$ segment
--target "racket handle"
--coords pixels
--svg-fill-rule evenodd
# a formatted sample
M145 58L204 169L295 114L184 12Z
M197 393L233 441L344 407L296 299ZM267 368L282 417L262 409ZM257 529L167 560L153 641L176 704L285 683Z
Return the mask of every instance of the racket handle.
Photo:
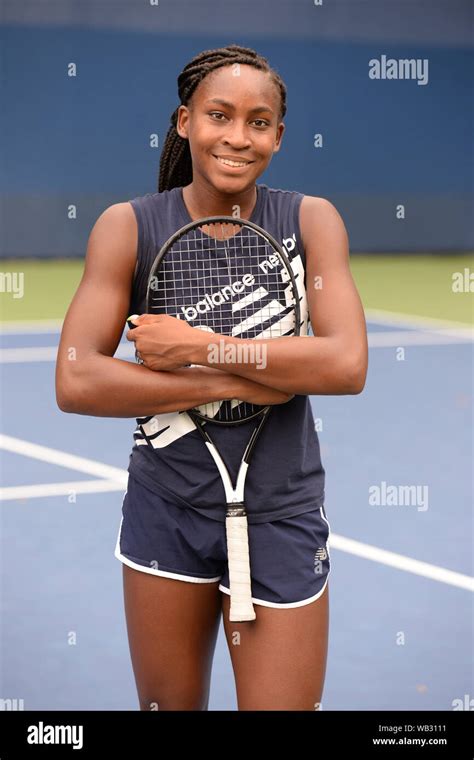
M134 324L131 320L138 317L139 315L136 314L128 316L126 321L130 329L133 329L138 326Z
M246 514L240 515L226 516L226 530L229 574L230 584L230 611L229 618L230 622L243 621L248 621L256 619L256 614L252 602L248 533L248 526Z

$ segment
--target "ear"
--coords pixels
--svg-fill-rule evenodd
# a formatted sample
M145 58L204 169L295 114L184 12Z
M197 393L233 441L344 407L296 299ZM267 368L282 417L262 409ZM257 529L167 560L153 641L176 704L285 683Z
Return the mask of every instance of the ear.
M277 128L277 132L276 137L275 144L273 152L275 153L279 151L281 146L283 134L285 130L285 124L281 121Z
M180 137L184 139L188 139L188 127L190 112L187 106L181 105L178 110L177 124L176 127L178 133Z

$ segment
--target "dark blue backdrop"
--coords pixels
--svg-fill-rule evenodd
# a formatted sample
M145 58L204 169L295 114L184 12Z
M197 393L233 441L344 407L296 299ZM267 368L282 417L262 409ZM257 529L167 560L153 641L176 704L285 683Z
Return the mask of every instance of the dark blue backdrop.
M352 251L451 251L472 249L474 236L472 217L473 181L472 49L466 40L469 2L434 3L432 7L414 1L411 16L402 0L384 1L385 17L377 0L312 8L312 3L206 2L219 22L218 33L208 34L213 25L203 14L203 3L174 2L173 8L106 2L93 12L89 0L78 7L64 0L60 16L57 4L44 0L41 17L35 15L35 4L9 4L1 32L4 66L2 99L8 113L3 129L1 191L3 211L1 250L3 256L83 256L91 226L107 205L156 190L160 153L171 113L178 104L176 79L185 64L199 51L235 42L255 48L279 71L289 90L284 144L259 182L328 198L337 206L347 226ZM381 57L429 59L429 82L423 86L412 80L371 80L368 75L368 60ZM314 149L313 134L323 133L324 148ZM404 204L406 219L396 220L395 207ZM159 148L149 147L149 135L159 134ZM77 64L77 77L67 77L68 63ZM67 219L68 206L77 206L77 220ZM250 35L250 19L256 19Z

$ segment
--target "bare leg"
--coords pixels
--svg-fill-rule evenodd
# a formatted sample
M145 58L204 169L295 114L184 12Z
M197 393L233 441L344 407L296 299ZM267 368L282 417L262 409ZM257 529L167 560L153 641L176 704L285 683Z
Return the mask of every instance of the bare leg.
M231 657L236 683L239 710L317 710L321 702L327 661L329 617L329 594L327 585L325 591L316 601L307 605L293 608L279 609L256 605L257 620L251 622L237 623L229 621L229 596L225 593L222 604L225 631Z
M124 564L123 573L125 610L131 658L141 710L206 710L208 705L210 681L213 657L221 613L221 593L218 589L219 583L194 583L157 576L133 569Z

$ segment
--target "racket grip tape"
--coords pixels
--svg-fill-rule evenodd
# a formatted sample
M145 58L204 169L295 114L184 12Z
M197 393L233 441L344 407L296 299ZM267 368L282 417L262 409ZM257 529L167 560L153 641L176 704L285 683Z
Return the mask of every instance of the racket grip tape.
M231 622L256 620L256 614L252 602L248 531L248 524L246 515L239 516L226 516L226 530L229 576L230 582L230 609L229 618Z

